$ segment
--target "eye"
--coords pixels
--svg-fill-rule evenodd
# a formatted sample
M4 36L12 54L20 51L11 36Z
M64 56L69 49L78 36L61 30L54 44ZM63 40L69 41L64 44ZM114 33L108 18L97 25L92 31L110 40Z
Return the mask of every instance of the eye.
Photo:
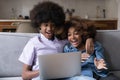
M71 36L70 32L69 34L68 32L68 37Z
M44 26L47 27L48 25L49 24L45 23Z
M74 34L77 35L80 33L77 31L75 31Z

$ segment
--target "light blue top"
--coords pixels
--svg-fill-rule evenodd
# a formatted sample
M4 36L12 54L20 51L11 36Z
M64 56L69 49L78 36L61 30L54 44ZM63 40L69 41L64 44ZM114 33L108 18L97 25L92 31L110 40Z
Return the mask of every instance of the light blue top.
M93 72L97 74L96 75L103 77L106 77L108 73L108 71L104 69L103 70L99 70L95 67L94 62L94 58L96 57L98 59L104 59L104 54L103 56L104 51L102 45L98 42L96 41L94 44L94 53L92 53L88 59L84 62L81 63L81 68L82 66L81 70L82 68L81 73L83 75L93 77ZM76 52L81 51L71 45L70 43L69 43L65 45L64 50L65 53L70 52ZM83 53L87 51L85 50L81 50L82 54L85 54Z

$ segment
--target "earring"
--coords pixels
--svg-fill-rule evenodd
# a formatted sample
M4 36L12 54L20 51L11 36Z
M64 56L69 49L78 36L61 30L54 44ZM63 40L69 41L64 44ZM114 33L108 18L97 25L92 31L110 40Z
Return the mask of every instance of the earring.
M39 29L40 30L41 30L40 26Z

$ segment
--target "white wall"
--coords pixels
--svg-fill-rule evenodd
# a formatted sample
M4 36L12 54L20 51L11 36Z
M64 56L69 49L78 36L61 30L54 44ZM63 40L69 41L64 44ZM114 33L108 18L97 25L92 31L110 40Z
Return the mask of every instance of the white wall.
M17 11L16 12L17 16L21 14L24 16L29 16L29 12L33 7L34 5L41 1L44 1L42 0L0 0L0 16L1 20L3 18L8 18L6 19L11 18L12 12L12 10L10 9L15 8L13 9Z
M64 6L65 11L67 9L65 8L75 9L75 11L74 15L77 15L83 18L84 18L87 13L90 18L96 17L96 6L100 6L100 9L103 9L105 6L105 0L50 0L48 1L53 1L58 3L63 6ZM103 17L101 12L100 15L101 13L100 17Z
M116 1L118 5L118 28L120 31L120 0L116 0Z
M117 0L105 0L106 13L106 17L113 18L118 18L118 5L116 1Z
M39 2L44 1L42 0L22 0L22 15L25 16L29 16L29 12L34 6L35 5Z
M75 9L75 11L74 15L78 15L82 17L84 17L86 13L87 15L87 12L90 17L95 17L96 13L96 7L97 5L101 6L101 10L104 6L104 0L52 0L50 1L54 1L58 3L63 6L66 11L66 8ZM42 0L0 0L0 11L1 9L0 14L0 18L10 18L12 13L11 14L11 10L13 7L16 11L17 15L22 14L23 16L27 16L25 15L29 16L29 11L34 7L32 6L36 4L40 1L44 1Z
M22 11L21 8L22 10L22 5L21 7L22 4L20 0L16 0L18 1L14 0L10 1L12 0L0 0L0 18L7 18L11 17L11 12L12 14L11 9L13 8L18 11L15 11L19 14L20 13L21 15Z
M118 14L114 12L116 12L116 7L114 3L113 8L112 10L110 6L113 2L114 1L116 0L107 0L107 3L106 0L50 0L48 1L53 1L60 4L60 5L64 7L64 10L68 9L67 8L71 9L75 9L75 11L74 15L81 16L81 17L85 17L85 16L87 13L89 17L92 18L96 17L96 7L99 6L100 6L100 17L103 17L103 13L102 11L103 9L107 9L108 12L109 10L109 15L107 12L107 17L117 17L116 15ZM33 7L36 4L41 1L46 1L44 0L0 0L0 18L10 18L12 13L11 10L13 7L16 10L17 16L21 14L24 16L29 16L29 12ZM104 6L108 3L110 2L108 1L113 1L109 3L111 4L106 6Z

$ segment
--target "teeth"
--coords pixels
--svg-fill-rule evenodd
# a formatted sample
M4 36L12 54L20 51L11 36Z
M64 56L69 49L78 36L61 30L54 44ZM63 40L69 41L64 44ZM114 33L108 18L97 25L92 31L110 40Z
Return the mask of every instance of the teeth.
M77 44L77 40L71 40L72 44Z
M50 32L45 32L48 34L53 34Z
M76 42L76 40L71 41L74 42Z

